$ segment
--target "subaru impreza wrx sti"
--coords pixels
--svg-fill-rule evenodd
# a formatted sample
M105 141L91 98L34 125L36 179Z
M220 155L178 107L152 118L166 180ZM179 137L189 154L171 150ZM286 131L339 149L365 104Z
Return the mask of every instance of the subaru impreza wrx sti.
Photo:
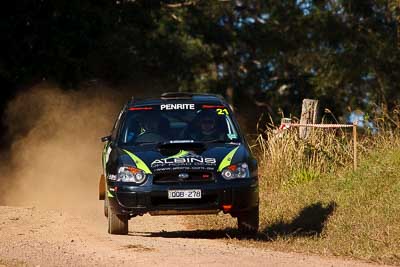
M148 213L153 215L208 214L227 213L237 218L239 230L248 233L258 232L259 216L259 203L257 162L253 156L229 105L221 96L206 94L174 93L165 93L158 99L131 100L121 110L110 135L101 139L105 143L102 156L103 172L100 179L99 190L99 198L104 201L104 213L108 220L108 233L113 234L128 234L128 221L136 216Z

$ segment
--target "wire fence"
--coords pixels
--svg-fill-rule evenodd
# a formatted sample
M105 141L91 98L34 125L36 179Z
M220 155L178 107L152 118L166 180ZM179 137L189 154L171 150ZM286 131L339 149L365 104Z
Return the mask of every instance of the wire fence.
M353 170L357 169L358 164L357 141L357 121L352 124L307 124L295 123L291 123L290 119L283 118L279 129L282 130L288 129L292 127L321 128L325 128L329 129L336 128L351 128L353 129L353 133L352 137L353 141Z

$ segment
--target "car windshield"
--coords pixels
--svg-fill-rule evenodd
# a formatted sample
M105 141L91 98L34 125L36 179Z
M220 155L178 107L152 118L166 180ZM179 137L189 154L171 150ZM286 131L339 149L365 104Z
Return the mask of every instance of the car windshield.
M122 145L134 145L172 141L183 142L238 142L240 139L227 108L223 106L184 104L168 104L165 105L129 108L119 135L119 143Z

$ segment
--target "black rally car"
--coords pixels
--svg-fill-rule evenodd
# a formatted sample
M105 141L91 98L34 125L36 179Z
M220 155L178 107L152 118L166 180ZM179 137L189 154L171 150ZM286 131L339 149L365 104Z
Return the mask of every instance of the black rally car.
M238 219L238 229L248 233L257 233L259 221L259 201L257 163L252 155L229 106L222 97L216 95L180 93L167 93L156 99L134 100L127 103L120 112L110 135L102 138L105 143L103 154L103 174L100 179L99 198L104 201L104 212L108 219L108 231L112 234L128 234L128 220L136 216L148 213L152 215L209 214L221 212L228 213Z

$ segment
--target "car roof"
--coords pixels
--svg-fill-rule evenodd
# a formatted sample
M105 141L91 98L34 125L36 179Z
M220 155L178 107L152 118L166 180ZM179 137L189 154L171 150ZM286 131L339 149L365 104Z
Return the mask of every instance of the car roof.
M132 99L128 104L128 108L131 107L145 106L158 105L169 103L173 104L174 103L183 103L204 104L227 105L226 101L222 96L214 94L187 93L177 92L173 92L167 93L162 94L159 98L139 99Z

